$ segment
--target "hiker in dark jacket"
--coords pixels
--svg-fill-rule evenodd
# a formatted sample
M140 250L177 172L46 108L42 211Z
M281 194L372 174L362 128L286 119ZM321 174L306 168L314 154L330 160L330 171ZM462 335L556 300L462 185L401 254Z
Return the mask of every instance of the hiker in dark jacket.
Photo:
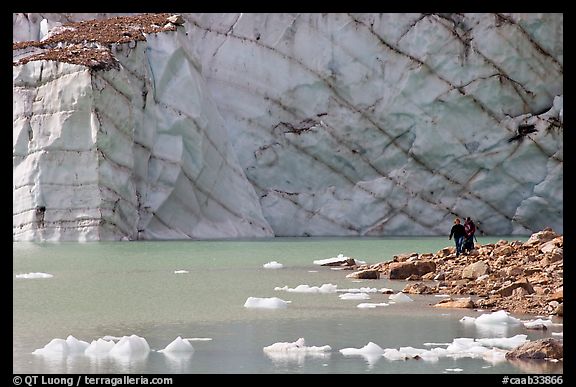
M462 249L464 238L466 234L464 227L460 222L461 222L459 218L456 218L450 232L449 239L450 240L454 235L454 240L456 248L456 257L460 257L459 256L462 251Z

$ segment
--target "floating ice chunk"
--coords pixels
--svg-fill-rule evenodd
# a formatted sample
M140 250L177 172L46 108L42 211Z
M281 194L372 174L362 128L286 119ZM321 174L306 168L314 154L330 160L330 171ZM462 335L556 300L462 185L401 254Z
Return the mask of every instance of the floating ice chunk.
M552 325L553 324L551 320L549 319L544 320L539 318L534 320L522 321L523 325L528 329L546 329Z
M271 261L263 265L264 268L269 269L279 269L284 267L283 264L279 263L275 261Z
M23 274L18 274L14 277L21 279L39 279L52 278L53 276L52 274L40 272L33 272L29 273Z
M37 349L32 352L32 354L43 355L59 355L66 356L68 353L68 346L66 340L58 338L53 339L47 344L42 348Z
M372 342L370 342L361 348L345 348L338 351L345 356L356 355L375 354L380 355L384 354L384 350L378 345Z
M446 349L445 355L451 357L455 358L466 357L477 358L483 356L484 352L488 351L488 349L477 342L472 338L455 338L452 343Z
M319 346L306 346L305 340L304 338L300 338L294 342L278 342L271 345L263 348L263 352L306 352L326 352L331 351L331 347L329 345Z
M398 293L390 295L389 298L391 300L397 303L405 302L409 302L413 301L413 299L401 292L398 292Z
M294 288L289 288L288 286L280 287L275 287L274 290L279 291L283 291L299 293L335 293L337 290L337 285L329 284L324 284L319 287L317 286L311 286L302 284Z
M93 340L90 344L86 349L84 353L90 356L96 356L107 355L110 351L115 345L114 341L109 341L102 338L97 339L99 340Z
M339 351L342 355L347 356L362 356L368 364L370 368L381 358L385 350L373 342L369 342L368 344L361 348L344 348Z
M519 319L509 316L508 312L503 310L487 314L484 314L476 318L475 324L492 325L520 325L521 321Z
M339 298L343 300L363 300L370 299L370 297L368 294L364 293L345 293L340 295L339 294Z
M243 307L250 308L255 308L276 309L287 308L288 302L276 297L266 298L248 297Z
M523 334L519 334L512 337L506 338L486 338L476 339L476 343L477 342L486 347L495 347L507 349L514 349L524 344L530 340L527 340L527 335Z
M464 316L459 320L461 323L470 324L474 324L476 319L476 318L468 316Z
M375 308L379 306L387 306L390 304L386 303L361 303L357 305L357 308Z
M446 294L437 294L433 296L437 297L450 297L450 295Z
M46 355L60 355L64 356L74 354L79 354L83 353L89 345L87 342L76 339L74 336L69 335L66 340L62 339L56 338L52 340L45 346L32 352L33 354Z
M552 335L555 336L563 337L563 332L552 332Z
M186 340L182 339L181 336L179 336L175 339L163 349L158 351L159 352L173 352L184 353L193 352L194 350L193 346Z
M444 370L447 370L445 371L454 372L461 372L464 370L460 368L448 368Z
M150 348L145 338L134 335L128 336L123 336L114 346L110 351L110 355L114 356L125 357L145 355L150 352Z
M507 352L508 351L501 349L497 348L493 348L489 350L485 352L484 351L483 358L484 360L493 364L495 364L501 362L506 361L506 357L505 356Z
M338 255L339 256L330 258L318 260L314 260L313 263L317 265L323 265L346 261L350 257L346 257L342 254L338 254Z
M176 270L175 269L174 274L186 274L190 272L186 270L185 270Z
M344 262L347 260L352 258L342 255L344 254L339 254L337 255L339 256L320 260L314 260L313 263L317 265L325 265L332 264L340 262ZM356 259L354 259L355 264L364 264L367 262Z

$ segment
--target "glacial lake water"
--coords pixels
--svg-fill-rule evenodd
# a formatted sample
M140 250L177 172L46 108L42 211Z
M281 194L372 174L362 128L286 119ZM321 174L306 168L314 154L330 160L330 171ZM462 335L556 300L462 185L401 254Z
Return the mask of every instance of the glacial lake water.
M89 374L106 373L130 374L199 373L222 374L232 373L255 374L308 373L478 374L482 373L505 374L563 374L563 362L490 362L481 358L459 358L441 357L438 361L416 360L390 360L384 357L345 356L338 351L344 348L360 348L371 342L383 348L413 347L431 349L424 343L450 343L456 338L503 338L525 333L530 341L551 336L553 332L563 332L562 319L554 318L555 325L545 331L528 330L522 326L506 326L487 329L458 321L465 316L477 317L483 313L475 310L434 308L430 306L441 299L430 295L409 295L414 301L367 309L356 308L360 302L389 303L388 294L370 293L371 300L357 301L339 299L338 294L304 294L273 290L285 286L336 284L339 289L364 287L389 288L399 291L408 283L402 280L354 280L345 278L351 271L339 271L313 264L314 260L330 258L341 254L371 263L390 260L394 254L413 252L435 252L453 243L445 237L389 237L385 238L281 238L257 240L102 242L84 243L13 243L13 372L28 374L71 373ZM146 338L152 351L146 356L130 358L92 357L84 355L46 356L31 354L55 338L65 338L69 335L88 342L108 335L121 336L134 334ZM321 355L269 356L262 349L276 342L293 342L304 337L308 346L330 346L332 350ZM286 309L251 309L243 307L248 297L277 297L291 302ZM190 341L195 350L192 354L169 355L157 352L177 337L209 339ZM45 279L19 279L15 275L32 272L50 273L54 277ZM521 237L478 237L480 244L495 242L501 239L526 241ZM265 269L262 265L275 260L285 266L280 269ZM513 316L526 320L534 316ZM188 273L174 274L185 269Z

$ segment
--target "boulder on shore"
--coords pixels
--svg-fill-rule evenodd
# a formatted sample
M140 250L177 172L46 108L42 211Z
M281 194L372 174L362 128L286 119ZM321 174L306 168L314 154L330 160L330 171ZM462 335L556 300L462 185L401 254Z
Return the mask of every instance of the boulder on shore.
M506 359L537 359L541 360L550 359L554 359L558 360L563 359L563 345L559 340L552 338L546 338L526 343L515 349L506 353Z

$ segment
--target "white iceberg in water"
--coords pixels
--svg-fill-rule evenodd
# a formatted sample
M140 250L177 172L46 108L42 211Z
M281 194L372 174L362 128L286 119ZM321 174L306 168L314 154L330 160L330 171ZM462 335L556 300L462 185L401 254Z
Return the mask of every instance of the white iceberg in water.
M335 293L337 290L337 285L329 284L324 284L319 287L317 286L310 286L305 284L301 284L294 288L289 288L288 286L280 287L275 287L274 290L277 291L283 291L299 293Z
M271 345L263 348L264 352L326 352L331 351L331 347L329 345L319 346L306 346L305 340L304 338L300 338L294 342L278 342Z
M553 322L549 319L544 320L544 319L539 318L534 320L522 321L522 322L525 327L529 329L546 329L553 325Z
M523 334L519 334L512 337L506 338L484 338L476 339L476 343L477 342L486 347L496 347L506 349L514 349L524 344L530 340L527 340L527 335Z
M339 295L339 297L342 300L365 300L370 299L370 296L368 294L364 293L346 293Z
M186 340L182 339L181 336L179 336L175 339L163 349L158 351L158 352L162 352L185 353L193 352L194 350L193 346Z
M79 354L83 353L90 346L87 342L76 339L74 336L69 335L66 340L62 339L56 338L52 340L45 346L32 352L33 354L46 355L60 355L64 356L72 354Z
M150 348L145 338L134 335L129 336L125 336L120 339L110 351L110 355L115 356L123 357L140 356L148 354L150 352Z
M312 262L316 265L325 265L334 264L339 262L343 263L349 259L352 259L352 258L345 256L344 255L340 253L338 256L320 260L315 260ZM354 260L355 264L362 264L366 263L365 261L357 260L358 259L353 259Z
M508 312L503 310L502 310L488 314L484 314L480 316L475 319L475 324L492 325L519 325L522 323L519 319L509 316Z
M268 298L248 297L243 307L250 308L257 308L272 309L276 309L287 308L288 302L279 298L275 297Z
M397 303L406 302L410 302L414 300L410 298L410 297L401 292L395 294L393 294L389 296L389 299Z
M362 356L371 368L382 356L385 350L378 345L372 342L370 342L361 348L344 348L339 351L342 355L347 356Z
M185 270L176 270L175 269L174 274L186 274L190 272L186 270Z
M39 279L52 278L53 276L52 274L39 272L33 272L29 273L23 274L18 274L14 277L21 279Z
M300 338L296 341L291 343L287 342L279 342L263 348L264 353L274 362L295 362L299 364L303 364L306 357L311 357L315 358L326 359L330 357L331 347L327 345L323 346L306 346L304 338Z
M382 355L385 351L378 345L372 342L370 342L361 348L344 348L339 351L343 356L360 355L373 354Z
M263 265L264 268L269 269L279 269L284 267L283 264L279 263L275 261L271 261Z

